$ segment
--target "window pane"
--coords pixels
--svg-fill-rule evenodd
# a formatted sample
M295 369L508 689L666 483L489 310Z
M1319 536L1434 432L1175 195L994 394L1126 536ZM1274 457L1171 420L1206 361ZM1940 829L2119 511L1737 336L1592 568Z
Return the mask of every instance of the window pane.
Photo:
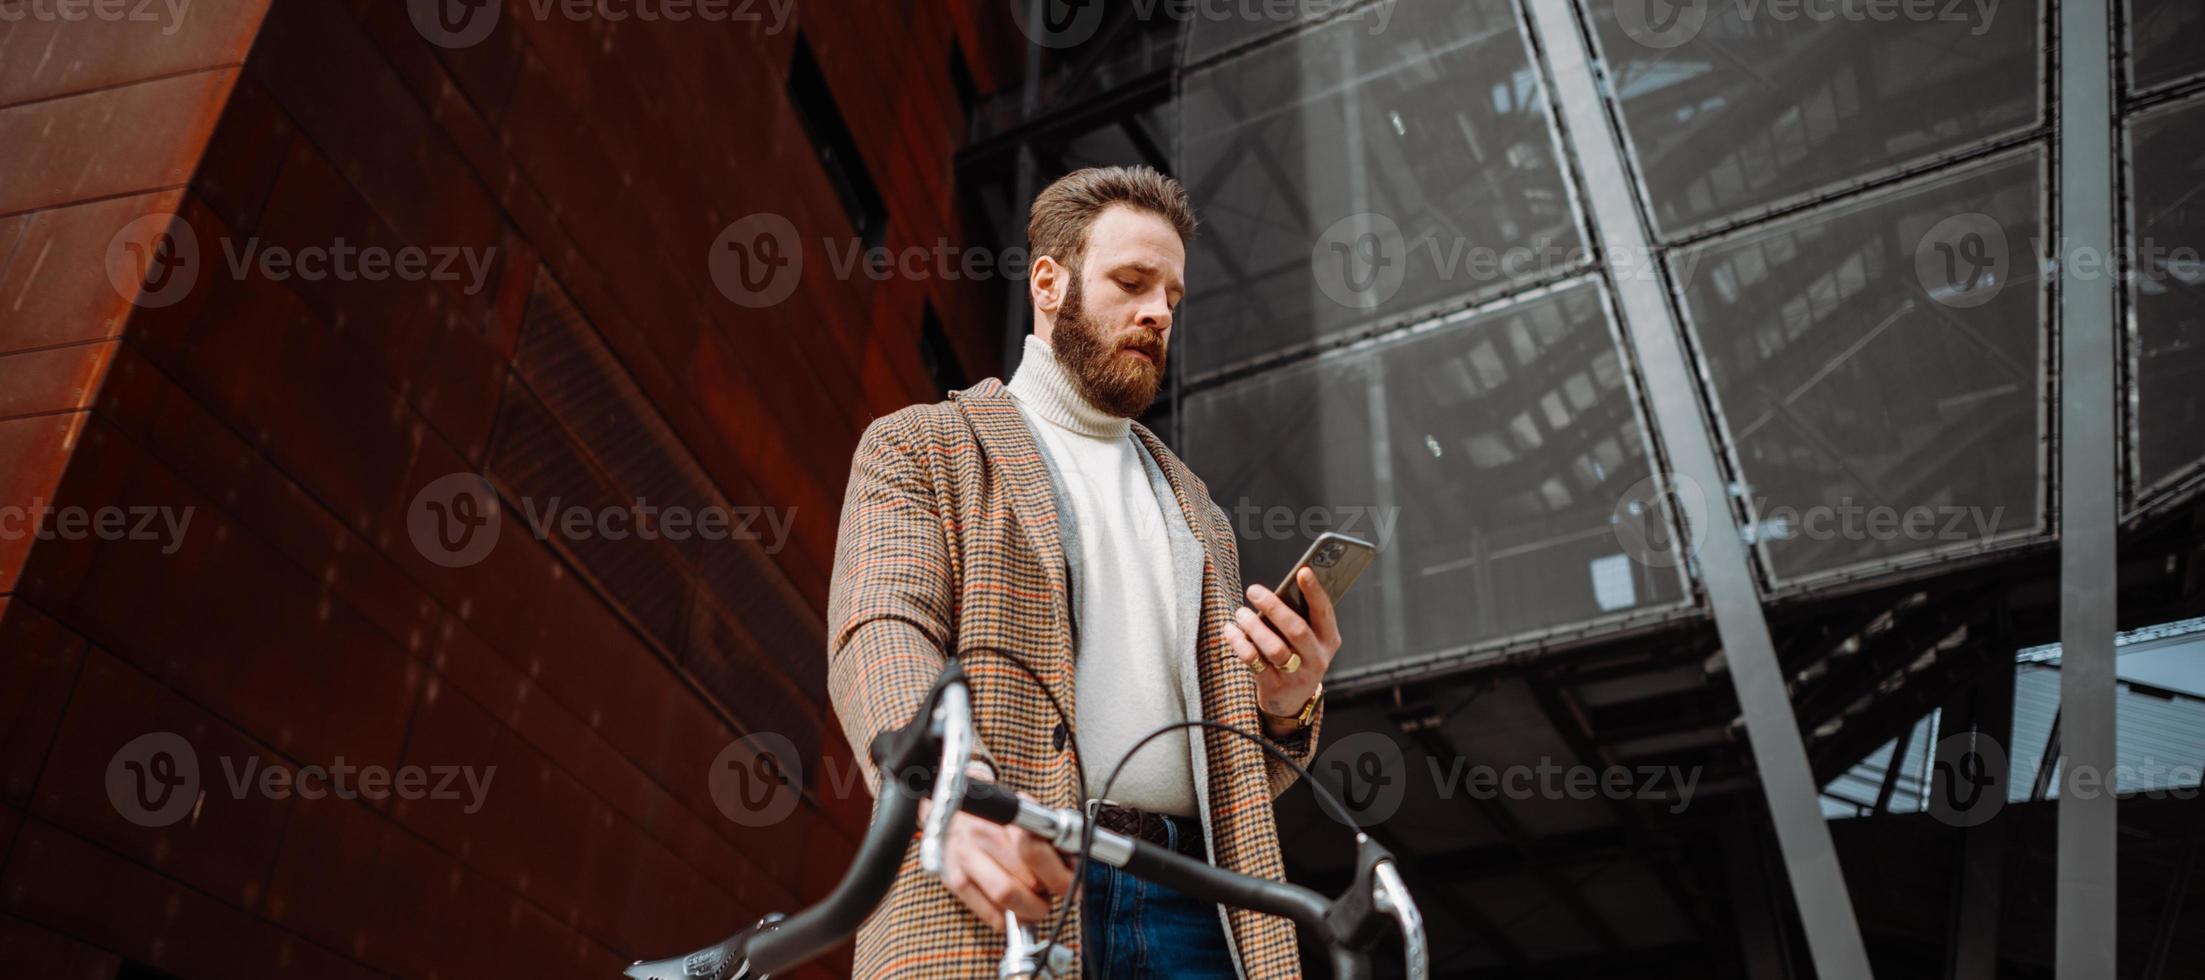
M2009 3L1991 7L1939 4L1920 20L1903 15L1920 5L1897 5L1894 20L1870 19L1877 4L1685 4L1590 4L1639 174L1647 186L1654 220L1664 240L1676 240L1711 222L1752 212L1904 163L1922 161L1982 139L2035 125L2040 116L2040 4ZM1665 22L1624 15L1663 8L1679 15ZM1846 16L1813 18L1811 10L1852 11Z
M2133 195L2131 233L2138 274L2128 286L2135 324L2136 446L2135 472L2141 488L2149 488L2184 470L2205 455L2205 344L2205 206L2205 99L2192 101L2138 116L2132 123Z
M2194 0L2131 0L2129 21L2134 83L2138 89L2146 89L2205 71L2205 6Z
M1362 349L1332 355L1188 398L1187 456L1229 511L1241 500L1282 513L1367 511L1364 537L1374 533L1385 553L1350 598L1345 622L1359 630L1375 629L1369 618L1397 623L1392 645L1350 641L1340 669L1352 672L1484 641L1675 604L1685 594L1678 567L1631 560L1611 521L1619 499L1649 475L1646 431L1597 286L1582 281L1558 291ZM1244 570L1252 580L1266 580L1297 558L1305 537L1241 525Z
M2028 255L2041 237L2042 154L2032 149L1679 252L1670 262L1758 518L1751 528L1771 575L1782 580L1974 542L2038 526L2040 512L2045 284Z
M1463 305L1512 281L1551 275L1577 258L1578 234L1560 174L1537 73L1530 66L1512 8L1505 0L1467 0L1457 3L1396 4L1329 22L1186 77L1181 100L1183 178L1202 207L1205 224L1189 255L1186 361L1191 377L1371 324L1403 321L1440 306Z

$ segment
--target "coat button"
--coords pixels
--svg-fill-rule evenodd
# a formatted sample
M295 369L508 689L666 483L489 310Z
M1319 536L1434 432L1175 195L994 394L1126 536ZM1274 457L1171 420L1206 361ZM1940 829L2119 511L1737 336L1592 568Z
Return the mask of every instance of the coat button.
M1055 727L1053 734L1053 740L1054 748L1058 751L1063 751L1070 737L1069 727L1061 720Z

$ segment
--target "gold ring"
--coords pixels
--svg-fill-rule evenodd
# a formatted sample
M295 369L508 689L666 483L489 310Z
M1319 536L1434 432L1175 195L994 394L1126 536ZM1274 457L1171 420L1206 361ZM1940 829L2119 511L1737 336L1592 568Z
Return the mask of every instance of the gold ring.
M1265 659L1259 654L1258 658L1250 664L1251 673L1255 674L1259 674L1263 673L1267 666Z
M1301 664L1301 659L1298 652L1292 652L1287 662L1279 668L1282 672L1290 674L1297 672Z

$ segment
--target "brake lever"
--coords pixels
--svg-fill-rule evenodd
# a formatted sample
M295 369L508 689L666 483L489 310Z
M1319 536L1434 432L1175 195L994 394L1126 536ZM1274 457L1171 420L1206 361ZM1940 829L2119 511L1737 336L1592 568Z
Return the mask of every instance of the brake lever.
M938 876L942 873L946 832L965 795L968 781L967 766L971 758L974 741L969 687L959 675L943 687L932 717L932 735L940 741L941 752L931 796L931 805L924 821L920 852L921 866L929 874Z
M1375 880L1373 904L1376 910L1391 915L1399 925L1404 945L1406 973L1409 980L1426 980L1428 976L1428 951L1420 912L1392 860L1378 862L1373 870Z
M1004 910L1007 943L1004 955L999 965L998 980L1052 980L1065 976L1070 967L1072 952L1067 946L1054 943L1037 943L1030 928L1020 923L1015 912Z

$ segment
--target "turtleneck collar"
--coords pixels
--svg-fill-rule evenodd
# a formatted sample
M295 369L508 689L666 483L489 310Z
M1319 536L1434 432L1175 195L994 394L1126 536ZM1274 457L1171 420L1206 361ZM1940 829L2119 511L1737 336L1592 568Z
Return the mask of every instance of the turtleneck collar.
M1023 359L1007 388L1022 406L1047 421L1082 435L1100 439L1124 438L1130 431L1130 420L1113 415L1097 407L1085 397L1074 380L1057 361L1052 348L1036 334L1026 336Z

